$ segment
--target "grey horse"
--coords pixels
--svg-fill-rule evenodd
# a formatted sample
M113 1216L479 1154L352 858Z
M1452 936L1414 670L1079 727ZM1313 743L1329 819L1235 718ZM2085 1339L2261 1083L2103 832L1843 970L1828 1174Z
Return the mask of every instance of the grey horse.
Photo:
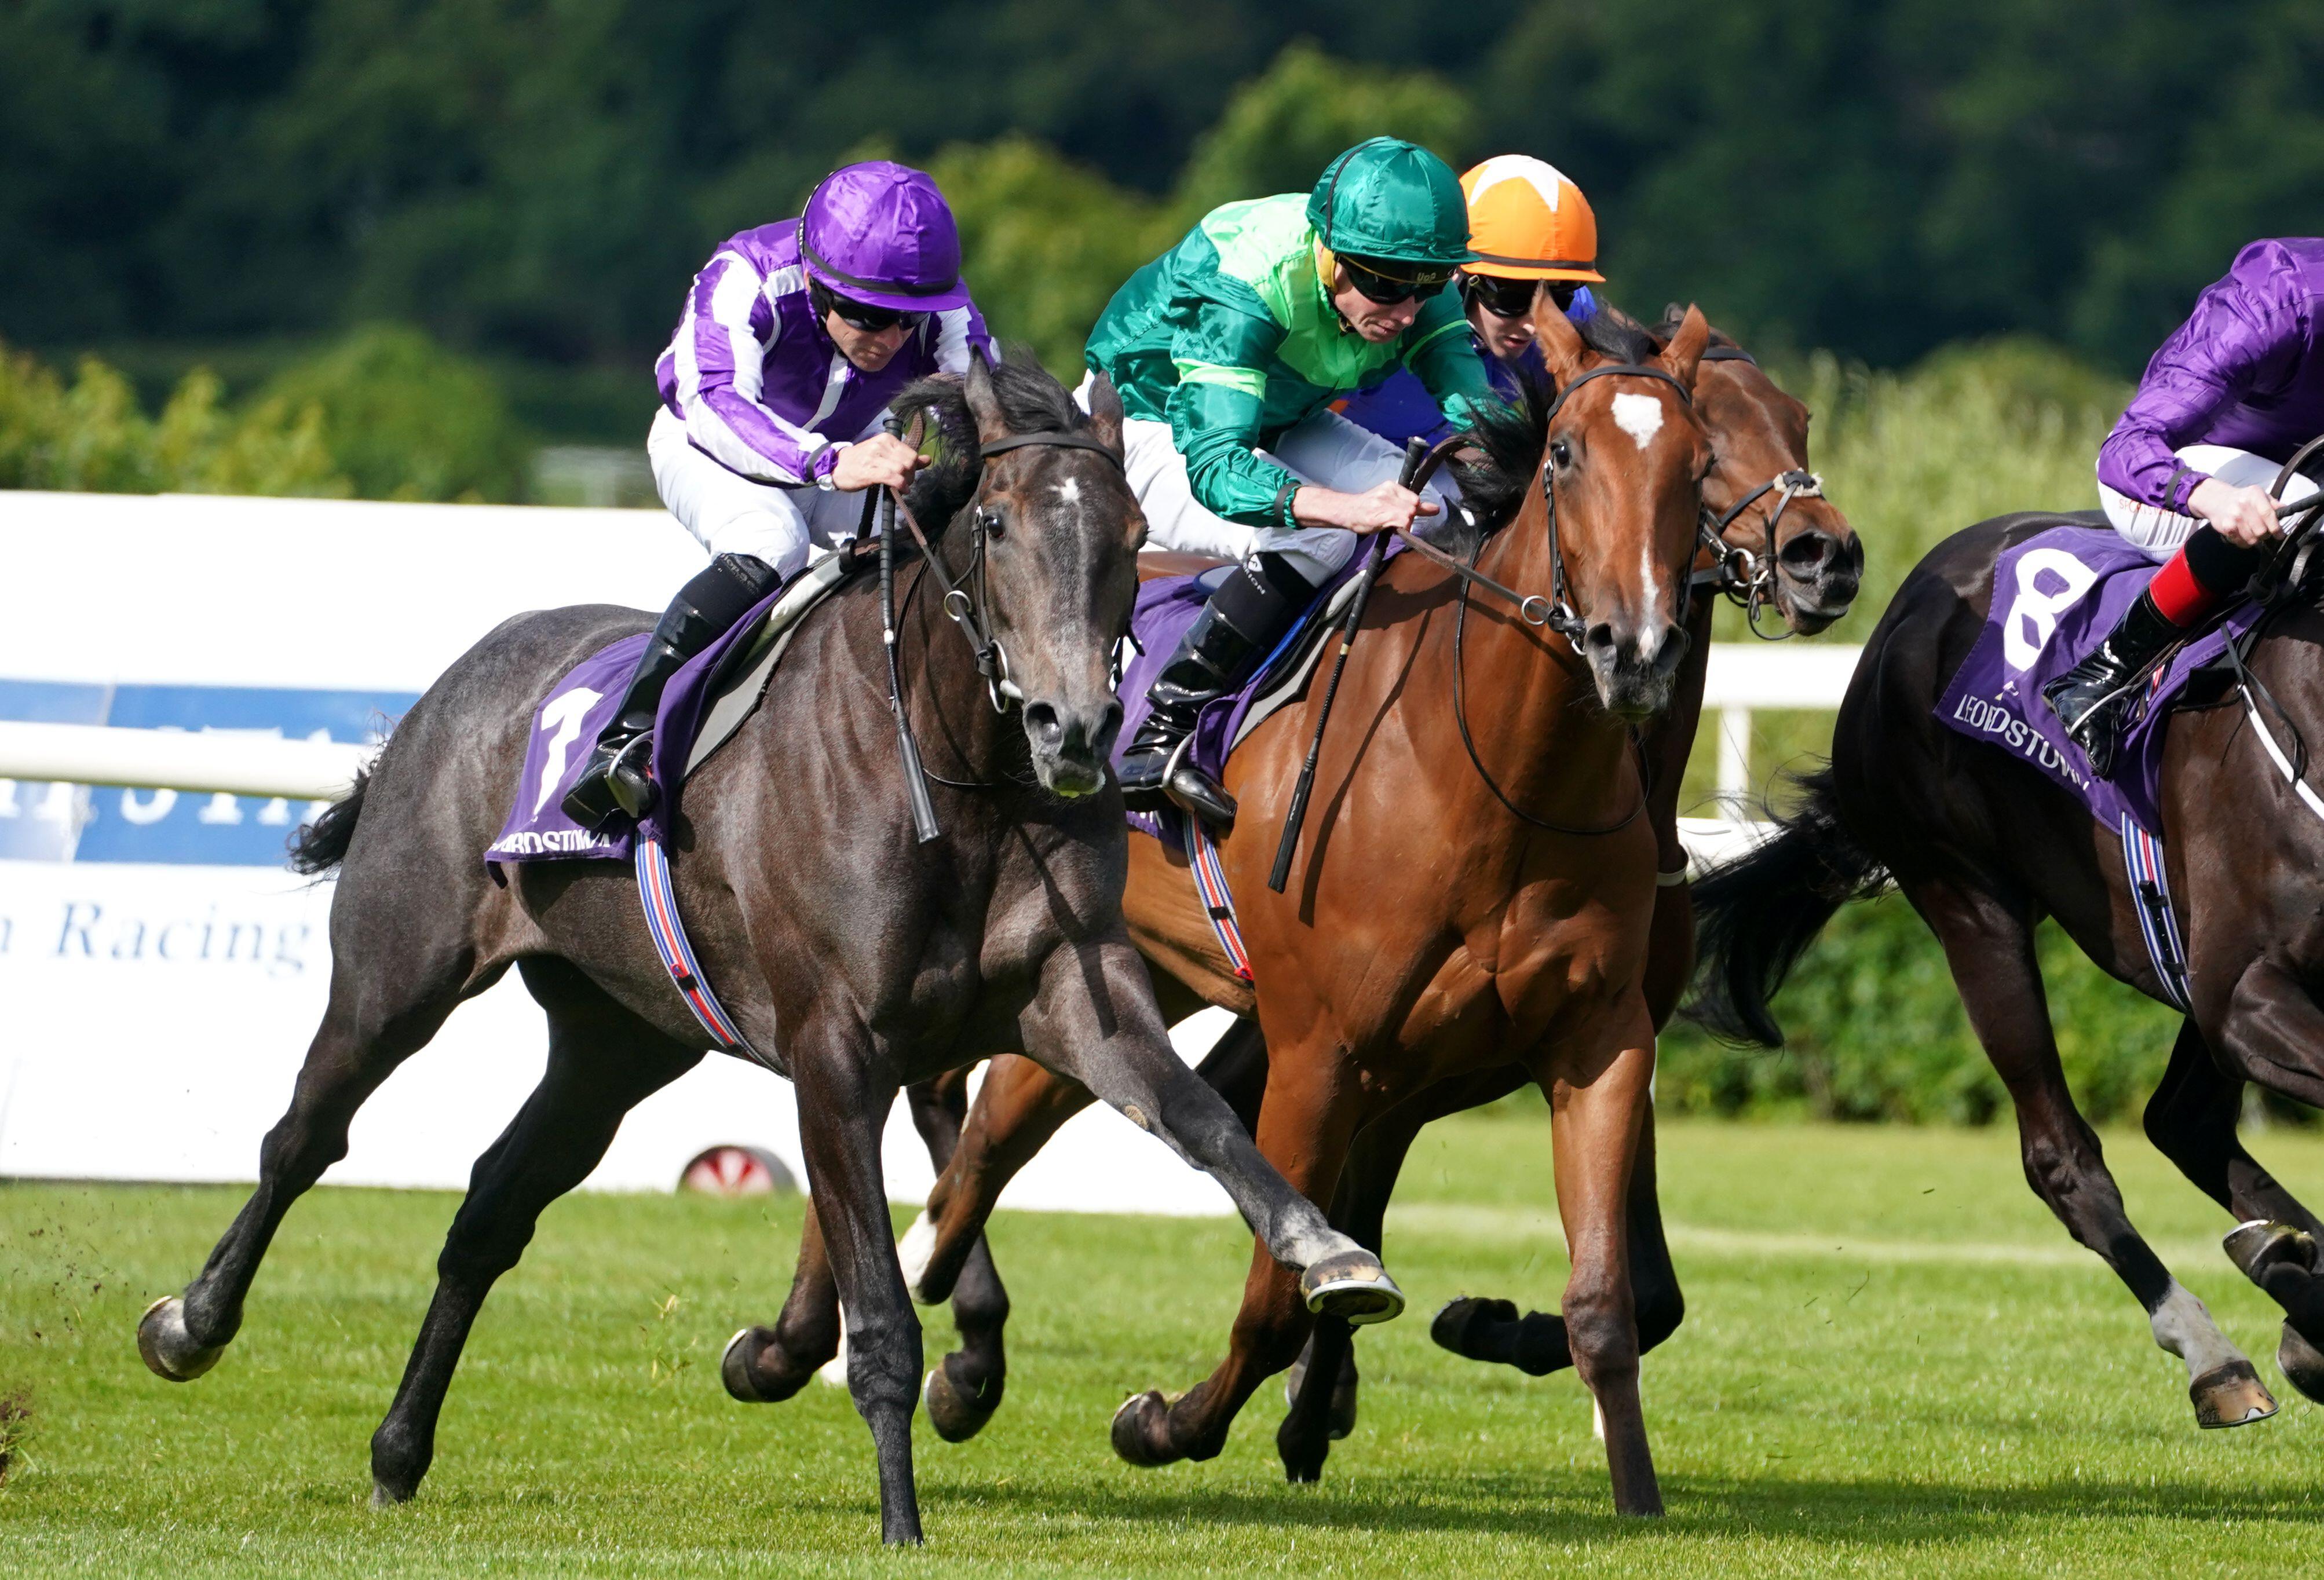
M937 533L934 552L946 580L966 582L1024 702L1014 720L999 712L921 565L898 577L904 686L945 831L921 845L908 822L875 590L858 577L804 622L758 711L687 785L671 839L676 896L703 969L749 1041L795 1082L814 1213L846 1314L849 1385L876 1447L885 1540L921 1539L910 1445L923 1345L894 1249L880 1160L881 1130L899 1086L1009 1048L1072 1076L1215 1178L1321 1309L1391 1316L1403 1300L1381 1267L1267 1165L1224 1103L1176 1058L1120 909L1128 861L1122 805L1105 767L1120 716L1109 665L1131 602L1141 519L1120 467L1121 404L1102 383L1088 417L1036 365L975 362L965 381L927 381L902 402L936 422L939 454L904 501L917 519L940 524L978 510L985 564L972 568L963 530ZM139 1324L140 1352L157 1374L182 1382L208 1370L237 1331L256 1268L290 1205L345 1153L350 1118L386 1076L429 1040L454 1007L516 966L550 1021L543 1079L477 1165L438 1262L439 1282L391 1410L371 1440L375 1504L410 1499L431 1462L438 1418L464 1342L493 1281L516 1263L546 1206L589 1175L629 1108L689 1070L712 1045L659 962L626 866L595 859L519 866L503 887L481 860L514 792L534 704L581 658L649 623L639 611L586 605L512 618L456 662L401 721L374 767L301 840L293 864L310 873L337 868L329 1003L284 1116L263 1141L258 1187L182 1297L156 1301ZM769 1329L739 1334L723 1370L770 1396L798 1386L828 1354L835 1332L794 1353ZM1025 434L1066 440L991 449Z

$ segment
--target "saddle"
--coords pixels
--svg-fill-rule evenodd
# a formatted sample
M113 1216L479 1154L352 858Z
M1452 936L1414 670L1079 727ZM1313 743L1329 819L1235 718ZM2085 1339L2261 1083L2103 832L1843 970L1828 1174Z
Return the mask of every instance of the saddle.
M853 544L817 562L743 617L729 633L678 671L665 690L655 740L656 776L665 790L661 802L646 818L647 832L659 836L667 827L684 782L735 734L756 710L787 648L810 612L877 561L877 548ZM583 829L564 815L559 803L587 759L581 744L595 739L615 707L648 634L622 638L591 655L558 679L535 710L522 770L508 820L484 856L489 867L506 862L580 859L630 859L638 831L626 825L601 835Z

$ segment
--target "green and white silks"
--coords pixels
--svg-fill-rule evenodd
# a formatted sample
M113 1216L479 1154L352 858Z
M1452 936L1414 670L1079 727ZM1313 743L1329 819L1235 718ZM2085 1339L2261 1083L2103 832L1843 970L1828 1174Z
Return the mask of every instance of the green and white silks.
M1088 341L1086 362L1114 381L1130 418L1168 423L1195 500L1222 519L1253 527L1292 527L1289 497L1301 479L1257 452L1342 394L1380 383L1399 366L1409 366L1452 421L1467 427L1471 404L1497 400L1471 344L1460 301L1449 289L1425 301L1413 325L1394 341L1374 344L1347 328L1330 299L1306 194L1290 194L1226 205L1207 215L1176 248L1139 271L1116 292Z

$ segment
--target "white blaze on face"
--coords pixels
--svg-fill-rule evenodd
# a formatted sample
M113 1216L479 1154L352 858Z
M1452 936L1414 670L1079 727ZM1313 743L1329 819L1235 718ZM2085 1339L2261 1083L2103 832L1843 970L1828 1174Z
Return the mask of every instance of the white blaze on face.
M1058 485L1056 491L1059 503L1071 508L1078 503L1079 496L1077 480L1068 477Z
M1643 452L1663 427L1664 417L1662 402L1654 396L1639 393L1622 393L1615 396L1612 402L1612 412L1617 424L1632 437Z

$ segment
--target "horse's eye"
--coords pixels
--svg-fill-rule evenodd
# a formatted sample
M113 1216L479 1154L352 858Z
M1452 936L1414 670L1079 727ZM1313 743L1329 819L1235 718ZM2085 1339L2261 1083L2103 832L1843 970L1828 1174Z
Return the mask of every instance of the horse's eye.
M978 513L980 525L985 536L991 539L998 539L1003 536L1003 517L998 510L988 507L980 507Z
M1571 447L1565 440L1558 439L1552 442L1549 451L1553 464L1561 470L1570 466L1572 460Z

